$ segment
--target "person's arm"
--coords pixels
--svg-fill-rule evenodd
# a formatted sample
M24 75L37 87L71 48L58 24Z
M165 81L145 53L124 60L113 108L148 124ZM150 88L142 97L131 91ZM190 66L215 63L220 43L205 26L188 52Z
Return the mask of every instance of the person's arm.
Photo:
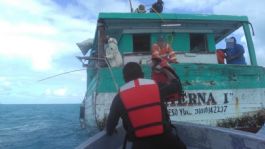
M163 99L172 94L177 93L178 93L178 85L179 87L178 82L176 79L173 79L169 84L159 83L158 86L159 84L160 95L162 99Z
M228 57L229 60L233 60L238 58L242 56L243 56L244 52L244 50L243 46L242 46L238 44L235 46L236 53L235 54L230 56L231 57Z
M169 61L173 63L178 63L177 60L176 54L173 50L170 45L166 45L168 46L168 49L169 59L170 57Z
M112 135L115 131L117 125L120 117L121 115L121 107L122 105L120 100L119 95L116 95L113 100L111 105L110 110L107 121L106 129L107 135Z
M159 51L159 46L157 44L153 44L155 45L152 45L152 51L151 49L152 53L152 58L155 59L153 58L157 59L161 59Z

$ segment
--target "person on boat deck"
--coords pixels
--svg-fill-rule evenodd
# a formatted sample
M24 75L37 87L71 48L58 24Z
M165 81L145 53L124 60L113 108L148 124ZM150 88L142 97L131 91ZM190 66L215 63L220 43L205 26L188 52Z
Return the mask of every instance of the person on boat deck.
M117 125L120 117L122 119L123 125L126 131L126 138L133 143L132 149L165 149L163 148L172 149L186 149L185 145L177 136L173 134L170 120L169 116L164 99L169 94L178 92L177 84L176 80L171 80L171 83L167 84L157 84L152 80L148 79L144 79L144 75L142 71L141 66L137 63L133 62L129 62L124 66L123 71L123 76L126 83L121 87L119 91L114 98L111 105L106 127L106 133L111 136L115 131Z
M178 63L177 61L176 54L168 43L165 42L164 37L160 36L157 41L157 43L153 44L152 47L151 51L152 53L152 57L153 63L161 62L161 66L169 66L168 62L173 63Z
M151 78L158 83L167 83L171 80L174 79L178 80L178 88L180 89L181 93L179 94L175 94L169 95L167 99L172 101L173 102L177 100L181 100L182 96L183 98L182 86L179 78L175 71L170 65L169 63L178 63L177 61L176 54L173 50L168 43L166 43L163 36L160 36L157 41L157 43L153 44L152 49L152 71Z
M145 6L141 4L140 4L136 10L134 11L137 13L146 13Z
M163 9L164 2L161 0L157 0L157 2L153 4L152 5L151 10L150 8L150 13L162 13Z
M246 64L246 62L244 56L244 51L245 53L243 46L239 44L238 45L235 37L231 37L225 40L226 42L226 49L223 49L222 51L224 54L223 58L224 57L226 59L226 63L229 64ZM217 51L220 52L220 51L221 50Z
M106 36L108 37L106 37L107 43L105 47L106 57L111 67L117 67L122 65L123 63L122 57L118 49L117 40L114 38Z

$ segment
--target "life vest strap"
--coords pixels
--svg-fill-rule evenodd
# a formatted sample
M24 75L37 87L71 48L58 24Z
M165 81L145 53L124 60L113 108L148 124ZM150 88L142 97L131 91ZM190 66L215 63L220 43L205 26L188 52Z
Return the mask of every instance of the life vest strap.
M154 106L158 106L159 104L159 106L163 104L160 102L156 102L154 103L153 103L142 105L135 107L130 108L125 111L131 112L132 111L141 109Z
M134 130L138 130L150 127L154 126L158 126L163 125L163 122L153 122L155 123L150 123L145 125L139 126L135 128L134 129Z

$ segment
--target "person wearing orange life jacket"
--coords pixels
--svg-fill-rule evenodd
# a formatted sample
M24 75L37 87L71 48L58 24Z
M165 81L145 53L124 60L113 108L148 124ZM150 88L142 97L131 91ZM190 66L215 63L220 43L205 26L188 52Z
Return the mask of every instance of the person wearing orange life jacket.
M166 105L163 103L166 96L175 92L177 92L176 82L174 80L169 84L158 84L154 81L149 79L144 79L144 75L141 69L140 65L134 62L129 62L124 66L123 71L123 76L126 84L121 87L120 90L114 98L111 106L109 115L107 121L106 129L107 135L112 135L114 132L120 118L122 119L124 128L125 128L127 135L126 135L128 140L133 142L132 149L161 149L165 148L170 149L186 149L185 144L176 136L172 132L172 130L169 115L167 111Z
M170 65L169 63L178 63L177 61L176 54L173 50L168 43L165 42L163 37L161 36L160 36L157 41L152 47L152 65L153 63L152 70L152 79L156 81L158 83L166 83L170 82L170 80L174 79L178 80L178 87L180 90L180 92L179 93L175 93L168 96L167 99L173 103L178 100L182 100L180 99L184 98L184 93L182 90L182 86L179 78L175 71Z
M169 44L165 42L164 38L163 37L159 37L157 41L157 43L153 44L152 47L152 58L153 62L156 61L162 62L161 63L161 65L164 66L169 66L168 62L169 63L178 63L177 60L175 52L173 50Z

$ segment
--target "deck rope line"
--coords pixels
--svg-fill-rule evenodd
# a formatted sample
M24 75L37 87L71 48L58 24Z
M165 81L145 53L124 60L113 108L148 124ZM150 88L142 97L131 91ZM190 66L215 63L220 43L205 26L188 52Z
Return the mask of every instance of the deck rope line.
M106 57L104 59L108 66L108 68L110 72L112 79L117 91L119 90L119 88L116 80L113 74L113 70L112 72L111 67Z
M163 22L161 23L166 23L163 17L161 17L163 16L159 14L161 13L158 13L155 9L151 7L150 9L151 9L159 16L161 21ZM169 42L172 47L173 38L174 40L173 31L171 34L171 40ZM167 39L166 38L166 40L167 40Z

